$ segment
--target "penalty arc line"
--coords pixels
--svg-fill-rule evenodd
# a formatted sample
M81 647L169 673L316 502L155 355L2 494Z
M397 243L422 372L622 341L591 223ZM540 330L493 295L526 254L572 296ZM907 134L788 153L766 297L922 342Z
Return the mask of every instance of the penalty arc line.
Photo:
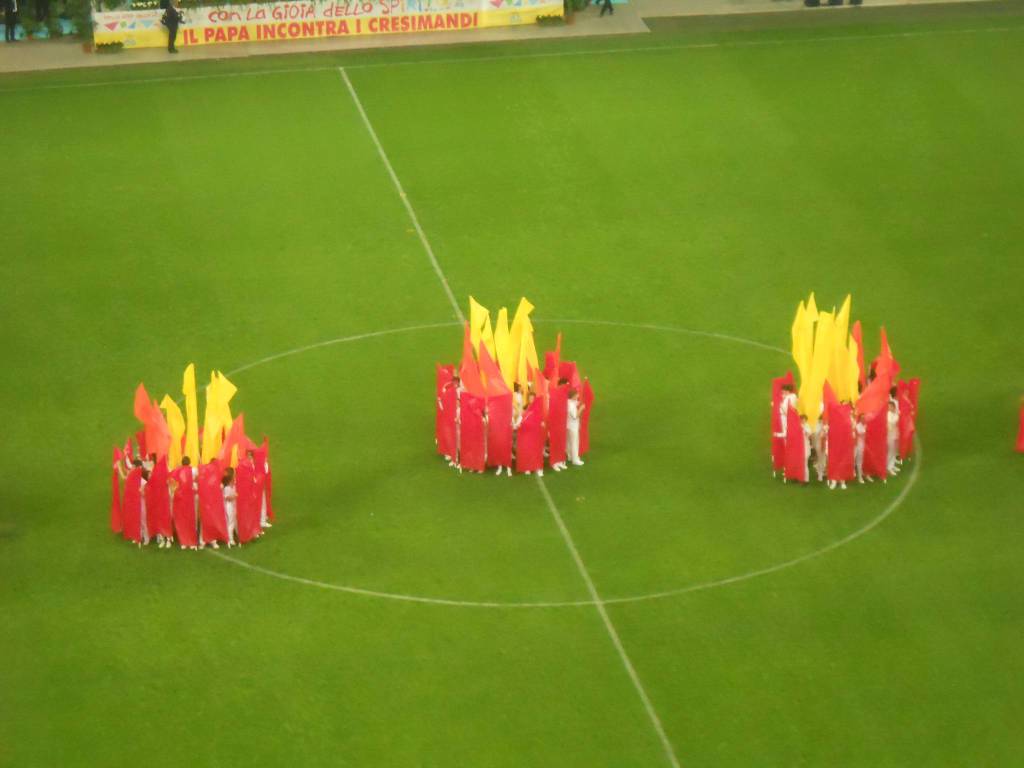
M383 147L371 123L344 67L339 67L338 70L343 81L347 88L363 122L396 189L410 219L413 224L421 243L455 313L462 324L466 322L460 306L456 300L446 277L439 264L431 246L420 224L417 216L400 181L397 176Z
M680 768L673 747L612 622L600 598L592 579L556 506L546 487L542 478L537 476L538 486L569 550L622 664L634 686L656 733L661 742L670 765L674 768ZM465 318L415 213L359 98L344 68L339 66L340 74L350 94L388 172L415 227L425 251L457 317L465 324Z
M904 39L942 35L959 35L1024 31L1022 26L1004 26L971 28L948 30L922 30L905 32L859 35L834 35L830 36L741 41L727 41L673 45L640 46L569 51L559 51L490 56L469 56L461 58L407 60L345 65L344 69L371 69L398 66L417 66L479 62L492 62L584 56L589 56L728 48L778 46L790 44L872 40ZM272 69L263 69L231 72L75 83L60 83L14 88L0 88L0 93L27 93L40 91L197 81L217 79L267 76L277 74L310 73L337 70L337 66L313 66Z
M568 529L541 476L537 476L538 487L586 586L596 609L600 616L623 665L639 696L663 747L667 759L674 768L681 768L674 749L665 731L661 721L642 683L613 623Z

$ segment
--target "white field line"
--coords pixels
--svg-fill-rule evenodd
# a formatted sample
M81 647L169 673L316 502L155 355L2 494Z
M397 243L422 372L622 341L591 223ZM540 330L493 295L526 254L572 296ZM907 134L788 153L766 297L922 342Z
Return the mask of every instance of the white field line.
M397 191L437 277L441 284L456 316L461 323L465 323L466 319L451 289L447 279L438 262L431 246L420 224L415 212L370 121L344 67L339 67L338 70L361 117L363 123L370 135L381 159Z
M553 58L675 51L774 46L797 44L897 39L940 36L1014 32L1024 30L1024 26L1001 26L961 29L942 29L859 35L844 35L741 41L727 41L673 45L659 45L485 56L440 59L406 60L346 65L347 70L410 66L420 67L435 64L455 64L473 62L490 62ZM289 68L253 70L246 71L74 83L60 83L12 88L0 88L0 93L23 93L43 91L128 85L140 85L283 74L321 72L335 70L336 66L313 66Z
M821 556L853 542L871 531L897 510L909 494L918 477L922 456L921 441L915 439L917 456L907 484L895 499L886 506L881 513L847 535L818 549L777 564L732 576L666 590L618 597L606 597L601 600L605 605L660 599L726 586L782 571ZM559 601L477 601L438 597L430 597L374 590L299 577L251 564L220 552L209 551L224 560L270 577L318 588L386 599L444 606L476 608L568 608L594 605L593 600ZM441 323L418 325L341 337L310 344L273 354L229 371L226 375L232 375L274 361L312 350L344 343L408 332L460 325L455 320ZM576 319L537 319L535 323L567 323L652 330L726 340L785 354L783 349L733 335L656 324Z
M643 686L600 597L585 565L542 479L537 476L538 486L584 581L591 599L601 618L622 663L638 694L665 751L666 756L673 768L680 768L676 755L659 718ZM452 292L447 279L439 264L402 186L344 68L338 69L367 129L415 227L425 251L457 317L465 324L465 318Z
M542 477L537 476L537 482L541 493L584 582L617 652L621 662L633 684L641 700L654 729L659 737L669 763L675 768L681 768L672 745L626 650L585 565L557 507L548 490Z

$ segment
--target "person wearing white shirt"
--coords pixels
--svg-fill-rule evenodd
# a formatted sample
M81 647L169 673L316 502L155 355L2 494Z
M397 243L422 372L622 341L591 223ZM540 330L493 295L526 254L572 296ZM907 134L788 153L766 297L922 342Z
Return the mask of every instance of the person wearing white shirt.
M224 501L228 532L228 547L230 548L235 545L235 541L237 537L237 509L236 505L237 493L234 481L234 468L228 467L225 471L222 480L222 490Z
M791 384L782 386L783 395L780 401L779 409L780 417L780 432L775 436L785 439L787 432L788 414L789 408L797 408L797 395L793 392Z
M586 406L579 402L577 390L573 389L570 393L567 405L567 452L569 461L575 466L583 466L584 462L579 457L579 435L581 415Z
M894 400L890 400L888 408L887 419L887 473L892 476L897 475L900 470L898 464L898 457L899 414L898 405Z
M855 468L858 483L864 484L863 464L865 448L866 431L866 427L863 416L857 416L854 421L854 432L856 437L854 454ZM872 477L867 479L871 481Z

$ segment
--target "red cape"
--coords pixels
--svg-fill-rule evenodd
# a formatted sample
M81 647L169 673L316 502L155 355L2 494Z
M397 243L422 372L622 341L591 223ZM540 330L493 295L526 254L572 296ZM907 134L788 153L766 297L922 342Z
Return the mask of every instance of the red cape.
M785 454L785 479L803 482L808 482L808 458L805 451L803 430L799 414L796 408L790 407L787 413L787 436L785 442L786 449Z
M168 478L168 470L166 458L159 460L152 469L144 491L146 500L147 530L150 537L158 535L169 537L173 534L171 519L170 502L167 482Z
M111 481L112 496L111 507L111 519L110 517L111 530L115 533L120 533L122 530L122 517L118 466L122 459L120 449L114 448L113 459L114 463L112 468Z
M227 522L221 483L222 471L221 466L217 461L200 466L198 480L199 508L201 528L201 538L204 543L215 541L228 542Z
M445 421L448 416L442 398L448 385L452 381L453 367L436 365L435 412L435 439L438 453L442 455L451 455L450 451L443 448L450 448L445 431Z
M901 460L907 459L913 452L914 435L916 430L915 423L915 407L910 392L910 382L900 380L897 384L897 397L900 409L898 428L898 452Z
M485 405L485 399L474 395L467 391L463 391L460 396L459 464L462 468L475 471L483 471L485 467L485 430L483 416L483 412Z
M442 391L439 396L439 401L436 419L436 432L438 453L456 460L458 451L456 418L457 406L457 389L455 383L450 382Z
M851 420L852 407L848 405L834 404L829 409L827 476L829 481L843 482L853 480L855 476L854 455L855 437Z
M176 483L172 504L173 520L176 538L181 545L188 547L198 546L197 536L195 499L192 470L192 466L182 466L172 472L172 477Z
M512 463L512 448L513 432L512 427L513 405L511 392L503 395L492 396L487 399L488 418L487 429L487 467L510 467Z
M260 518L261 500L257 495L257 485L255 465L247 459L240 462L236 468L235 477L237 496L236 506L239 541L245 543L257 537L261 532Z
M272 523L275 518L272 505L272 474L271 467L269 463L269 441L265 436L263 442L254 452L254 456L258 475L263 475L261 480L263 497L265 501L267 513L267 519Z
M549 463L552 465L567 461L567 410L569 385L553 386L549 391L548 418L548 433Z
M782 432L780 408L783 393L782 388L785 384L793 385L793 377L791 372L787 372L786 376L773 378L772 383L771 444L773 471L783 471L785 466L785 438L774 436Z
M865 476L883 478L887 477L887 454L888 450L887 431L887 410L881 410L872 417L866 418L866 424L863 465L863 472Z
M543 453L544 443L543 401L537 396L524 411L521 423L517 432L516 449L516 472L537 471L543 469L544 461Z
M584 456L589 450L589 423L594 395L589 380L585 379L583 382L580 397L580 402L585 406L581 416L579 454Z
M122 534L125 539L137 543L141 537L141 517L142 495L141 485L142 479L142 467L133 467L128 473L125 483L122 510Z

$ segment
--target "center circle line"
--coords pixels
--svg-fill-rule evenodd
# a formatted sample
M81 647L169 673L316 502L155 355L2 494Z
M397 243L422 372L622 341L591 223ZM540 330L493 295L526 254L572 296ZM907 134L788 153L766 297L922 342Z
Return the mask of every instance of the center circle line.
M667 590L619 597L603 597L601 604L624 604L661 599L731 585L782 571L831 552L858 539L879 525L901 505L918 479L922 456L920 439L915 437L916 456L910 477L895 499L890 502L881 513L864 525L843 537L797 557L773 565L732 576ZM317 588L382 599L450 607L502 609L587 607L597 605L595 600L557 601L477 601L423 596L375 590L300 577L255 565L217 550L206 550L210 555L248 570L281 580ZM357 341L417 331L459 326L458 320L415 325L345 336L301 346L265 357L231 370L226 375L234 375L274 361L317 349ZM779 347L733 335L658 324L561 318L534 320L538 324L570 324L654 330L729 341L787 355L787 351Z

